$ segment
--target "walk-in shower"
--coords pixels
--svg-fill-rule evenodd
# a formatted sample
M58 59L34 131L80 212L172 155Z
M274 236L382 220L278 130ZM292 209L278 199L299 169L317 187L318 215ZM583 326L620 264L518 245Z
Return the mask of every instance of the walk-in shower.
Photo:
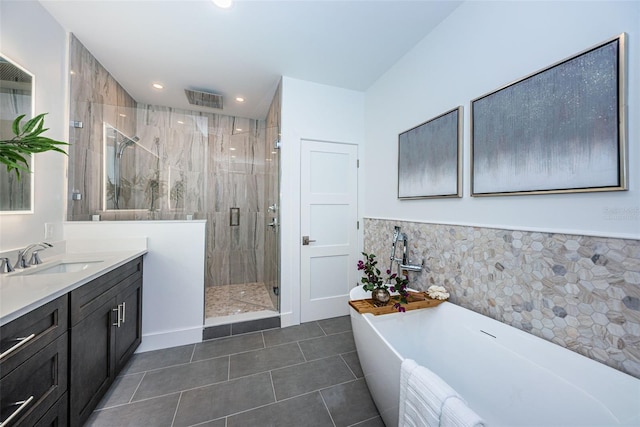
M172 110L163 110L153 106L139 107L136 112L126 112L127 117L136 117L135 126L128 126L128 133L109 124L104 123L104 142L103 209L100 213L102 219L206 220L205 305L205 326L216 325L279 315L279 153L277 147L277 127L267 129L263 121Z

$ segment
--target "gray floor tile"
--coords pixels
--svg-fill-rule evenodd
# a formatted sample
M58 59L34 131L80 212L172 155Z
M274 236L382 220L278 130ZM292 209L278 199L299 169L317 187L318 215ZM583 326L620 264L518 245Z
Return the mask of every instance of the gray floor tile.
M231 416L227 419L227 427L246 427L250 426L271 427L333 427L333 423L319 393L316 392L269 405L246 412Z
M305 361L298 345L295 341L294 343L286 344L248 352L236 354L230 356L230 366L229 375L231 379L254 374L301 363Z
M97 409L101 409L124 404L129 403L134 393L138 387L145 373L134 374L118 377L111 386L96 408Z
M194 361L217 357L264 348L264 343L261 332L257 333L249 334L212 340L196 344L196 348L194 353L193 360Z
M371 418L379 415L375 405L372 400L364 379L360 379L346 384L342 384L320 391L323 397L336 426L337 427L345 427Z
M299 343L304 355L307 360L311 360L318 359L349 352L355 351L355 345L352 332L349 331L322 337L306 340Z
M348 316L286 328L213 340L197 344L137 354L126 368L127 375L119 377L100 404L103 409L95 411L88 426L170 426L175 413L175 426L196 425L200 427L275 426L332 426L332 416L336 426L383 427L363 379L354 380L354 375L361 379L362 371L356 353ZM325 400L320 407L318 399L319 395ZM229 374L236 379L227 380Z
M336 317L335 318L325 319L317 321L317 322L327 335L343 332L350 331L352 330L351 325L351 321L350 316L346 316Z
M349 381L355 378L351 371L339 356L331 357L272 371L272 377L277 400L281 400Z
M267 347L292 342L326 335L316 322L309 322L300 325L266 331L263 332L265 343Z
M93 412L91 416L84 427L139 427L143 426L166 427L171 426L178 402L180 393L170 395L161 397Z
M196 427L226 427L226 418L223 418L215 420L197 424ZM384 425L381 426L384 427Z
M228 366L229 361L228 356L191 363L186 365L180 365L162 369L147 372L134 396L134 401L198 387L228 380Z
M259 374L209 386L183 392L174 423L174 427L186 426L220 418L226 416L269 404L275 402L272 385L269 372Z
M341 354L341 356L358 379L359 378L363 378L364 376L359 360L357 353L356 351L348 353Z
M142 372L154 369L162 368L179 364L189 363L193 354L194 344L188 345L134 354L131 360L122 371L122 375Z
M379 416L362 422L351 425L351 427L385 427L385 425L381 417Z

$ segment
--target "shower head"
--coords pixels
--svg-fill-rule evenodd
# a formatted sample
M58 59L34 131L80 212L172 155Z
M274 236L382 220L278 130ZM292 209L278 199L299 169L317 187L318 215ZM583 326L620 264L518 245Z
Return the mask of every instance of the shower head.
M120 142L117 154L117 158L121 158L126 148L130 146L135 144L138 140L139 142L139 137L135 136L131 138L125 137L124 138L122 142Z

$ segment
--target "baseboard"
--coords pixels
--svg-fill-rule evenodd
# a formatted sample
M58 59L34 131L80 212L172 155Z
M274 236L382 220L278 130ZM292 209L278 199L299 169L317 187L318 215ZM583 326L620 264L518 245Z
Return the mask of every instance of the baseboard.
M291 326L297 325L301 322L296 322L294 317L293 312L287 312L285 313L280 313L281 323L281 328Z
M198 326L188 329L174 330L144 335L142 337L142 341L136 352L137 353L173 347L190 344L202 342L202 336L203 326Z

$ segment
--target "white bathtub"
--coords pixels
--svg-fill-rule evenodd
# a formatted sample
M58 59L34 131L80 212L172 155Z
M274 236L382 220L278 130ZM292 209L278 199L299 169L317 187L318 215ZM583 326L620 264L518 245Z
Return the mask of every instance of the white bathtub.
M640 380L552 343L487 317L453 304L446 302L437 307L378 316L350 311L355 342L368 387L387 427L397 426L400 376L400 366L404 358L409 358L430 369L452 386L485 421L490 426L640 426ZM359 286L352 290L351 299L361 299L367 297Z

